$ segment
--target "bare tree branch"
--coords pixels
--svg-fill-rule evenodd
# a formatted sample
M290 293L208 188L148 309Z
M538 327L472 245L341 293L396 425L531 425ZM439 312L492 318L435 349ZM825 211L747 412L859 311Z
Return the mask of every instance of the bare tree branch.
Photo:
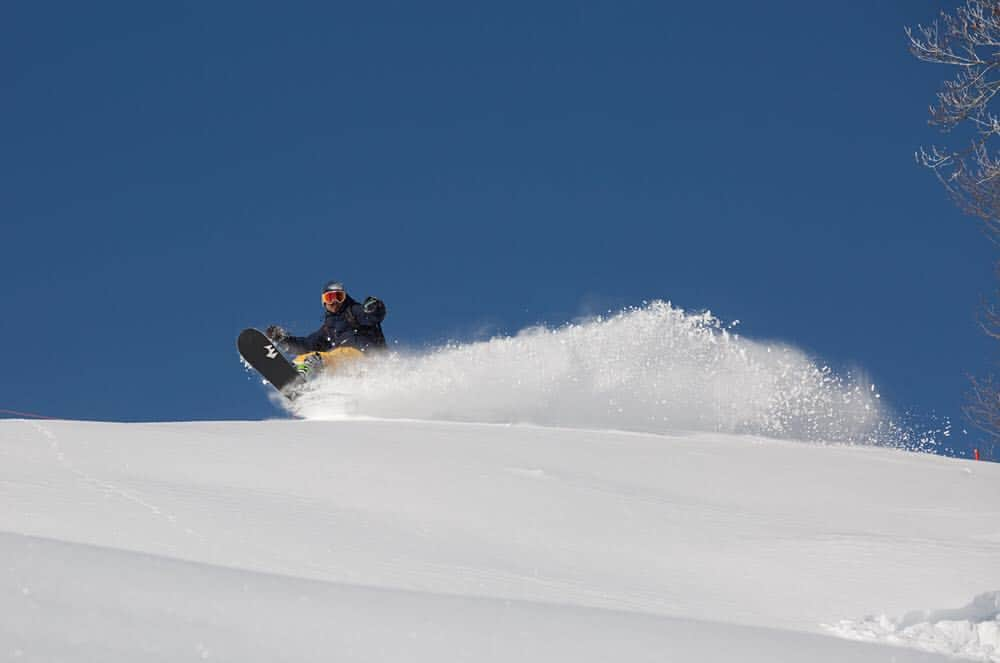
M930 107L930 123L945 133L966 127L972 135L962 148L933 146L920 149L916 155L917 162L932 170L961 211L980 219L987 236L1000 247L1000 156L993 150L994 138L1000 136L1000 118L988 108L1000 91L1000 0L967 0L951 13L942 12L939 20L929 25L905 29L910 51L918 60L954 67L954 77L944 81L936 95L937 103ZM985 378L970 377L972 388L963 411L974 426L988 435L994 446L1000 439L1000 388L992 375ZM1000 341L1000 307L984 299L978 321L984 333ZM1000 299L999 289L994 295L994 301ZM1000 280L1000 263L996 274Z
M991 442L1000 444L1000 391L993 376L982 379L971 376L972 389L968 395L966 404L963 411L976 428L987 434Z

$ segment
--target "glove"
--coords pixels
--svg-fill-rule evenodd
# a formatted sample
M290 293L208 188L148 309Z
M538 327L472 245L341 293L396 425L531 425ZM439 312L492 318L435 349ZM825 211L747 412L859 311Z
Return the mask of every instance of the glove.
M274 342L280 342L288 337L288 333L281 327L277 325L271 325L265 330L265 334Z
M364 312L368 314L373 314L379 312L384 312L385 306L383 302L375 297L369 296L364 301L362 307Z

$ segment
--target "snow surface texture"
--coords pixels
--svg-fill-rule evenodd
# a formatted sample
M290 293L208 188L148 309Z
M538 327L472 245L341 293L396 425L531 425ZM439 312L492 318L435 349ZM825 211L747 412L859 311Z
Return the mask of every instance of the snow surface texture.
M884 615L877 617L869 617L859 621L843 620L838 624L830 627L831 631L845 637L869 641L883 641L914 646L930 651L944 651L965 657L986 660L1000 660L1000 592L988 592L977 597L967 606L957 610L914 611L898 619L891 619Z
M710 663L756 661L941 661L954 651L985 661L999 661L987 628L1000 584L1000 465L871 447L825 446L715 433L649 434L510 425L385 421L112 424L0 421L0 661L686 661ZM898 621L862 619L871 614L907 615ZM834 637L831 629L869 642ZM966 636L974 624L978 645Z
M535 424L651 432L700 431L748 433L802 440L878 444L917 449L932 443L930 434L915 434L894 423L874 387L860 376L840 377L792 347L751 341L734 334L709 313L691 314L660 301L646 307L555 329L532 328L511 337L445 347L423 353L396 353L364 362L314 383L291 407L292 413L308 419L334 419L353 416Z

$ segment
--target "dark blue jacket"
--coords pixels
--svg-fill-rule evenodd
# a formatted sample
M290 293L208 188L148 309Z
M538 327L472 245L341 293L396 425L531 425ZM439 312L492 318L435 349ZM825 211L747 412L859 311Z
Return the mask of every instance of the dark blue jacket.
M366 312L361 304L349 296L335 314L327 311L323 324L316 332L304 337L290 336L283 340L291 352L297 354L316 351L327 351L337 347L352 347L362 351L385 344L380 325L386 314L385 305L376 299L371 312Z

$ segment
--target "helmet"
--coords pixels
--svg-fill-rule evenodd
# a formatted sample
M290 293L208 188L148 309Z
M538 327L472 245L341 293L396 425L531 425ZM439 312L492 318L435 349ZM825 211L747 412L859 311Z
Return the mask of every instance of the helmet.
M343 292L345 289L342 283L338 281L330 281L326 283L323 289L323 292L339 291Z

